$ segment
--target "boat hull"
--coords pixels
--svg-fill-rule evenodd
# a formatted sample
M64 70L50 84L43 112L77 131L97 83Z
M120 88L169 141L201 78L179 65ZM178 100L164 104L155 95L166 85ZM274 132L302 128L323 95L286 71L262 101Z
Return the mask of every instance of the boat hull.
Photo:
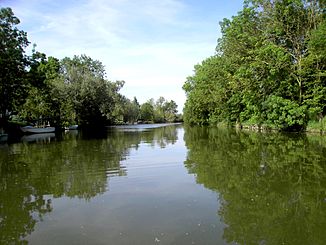
M21 127L22 132L28 134L36 134L40 133L38 134L47 133L51 133L55 132L55 127L36 128L29 126L25 126L27 127Z

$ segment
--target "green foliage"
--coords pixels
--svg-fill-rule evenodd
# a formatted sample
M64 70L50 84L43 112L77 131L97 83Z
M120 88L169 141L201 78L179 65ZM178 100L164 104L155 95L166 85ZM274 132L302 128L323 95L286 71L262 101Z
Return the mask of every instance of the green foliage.
M48 123L54 125L58 125L60 120L59 114L60 112L60 102L57 97L58 95L55 91L54 84L54 80L59 78L59 72L60 64L58 60L52 57L46 58L46 55L33 51L33 54L31 58L31 62L30 69L27 74L28 88L27 96L25 102L19 109L19 117L29 122L44 125Z
M224 119L222 118L228 119L230 115L226 113L227 102L230 100L230 91L231 84L226 82L230 74L228 73L224 59L218 56L213 56L203 61L202 63L195 66L195 75L187 78L187 80L183 87L187 94L188 98L184 111L185 120L194 124L206 124L209 122L217 122Z
M158 98L156 102L152 99L149 100L140 106L140 119L144 121L151 122L160 123L169 122L173 122L177 121L178 116L177 115L177 106L176 102L172 100L170 101L167 100L162 96Z
M13 11L9 8L1 8L0 11L0 117L8 118L9 114L17 110L18 106L22 104L26 95L26 82L25 77L26 73L25 68L28 64L28 58L24 53L24 49L29 45L26 32L20 30L16 27L20 22L18 18L14 16Z
M61 74L65 89L66 89L76 114L76 122L81 125L87 126L96 125L105 125L107 121L112 120L112 112L114 108L116 93L119 89L120 84L115 84L110 82L105 79L105 72L104 67L100 61L93 60L89 57L84 55L80 56L74 56L72 59L66 58L61 61Z
M140 108L140 116L141 120L149 122L152 122L154 119L154 107L150 102L146 102L142 104Z
M134 97L133 101L130 100L124 96L120 95L119 94L119 98L117 102L113 113L113 117L115 118L115 122L116 124L129 123L133 124L133 123L137 122L140 116L140 106L138 102L136 97Z
M47 60L45 55L33 52L31 69L28 74L29 84L28 96L19 113L20 117L30 122L41 123L49 122L50 124L60 126L68 126L74 124L78 124L81 126L91 126L96 125L101 126L115 122L115 117L121 116L123 112L119 111L120 114L114 114L117 110L117 104L122 104L121 96L118 92L125 82L119 81L114 83L106 80L104 67L101 62L84 55L71 58L65 58L61 61L49 56Z
M22 108L20 112L20 116L30 122L34 122L41 121L48 119L49 118L42 118L48 116L51 114L50 105L45 97L37 88L33 87L29 90L29 93L25 103Z
M298 129L305 128L307 121L307 110L306 106L299 106L296 102L276 96L270 96L264 103L265 110L267 121L266 119L267 124L275 126L280 129L285 130Z
M324 19L323 22L318 25L317 29L313 31L310 39L308 43L309 53L303 64L305 73L304 74L306 80L304 90L305 88L304 103L309 107L310 118L313 120L317 120L322 117L326 115L326 71L325 73L326 65L326 44L325 40L326 32L326 22Z
M308 1L294 0L284 1L254 0L245 2L243 10L230 20L225 19L220 23L222 35L218 42L216 55L205 60L199 65L195 65L195 74L187 79L183 87L187 95L184 112L185 122L192 124L217 124L221 122L236 123L270 124L274 127L282 130L303 129L306 125L308 119L315 119L325 116L326 112L325 67L326 61L325 38L326 32L323 8L325 2L319 1ZM275 105L282 108L275 109Z
M314 132L325 133L326 131L326 117L322 118L320 118L319 121L312 121L314 120L309 121L307 126L307 130Z
M175 101L171 100L172 101L166 101L164 105L163 104L164 117L167 122L172 122L176 121L177 117L177 105Z

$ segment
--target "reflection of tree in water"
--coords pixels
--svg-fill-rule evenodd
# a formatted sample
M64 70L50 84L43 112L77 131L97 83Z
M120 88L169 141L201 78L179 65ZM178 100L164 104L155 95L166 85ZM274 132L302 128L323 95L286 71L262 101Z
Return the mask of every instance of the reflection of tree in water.
M1 179L0 194L0 244L11 244L28 243L24 238L33 231L36 222L40 220L45 213L52 212L51 198L64 196L81 198L88 200L95 196L104 192L108 189L108 177L126 175L126 170L119 164L129 153L130 149L137 149L142 141L172 143L176 141L176 127L163 129L159 128L143 132L126 132L118 130L110 130L106 133L93 138L88 135L78 134L65 134L62 141L46 142L40 141L36 144L27 143L11 145L6 148L0 148L0 175Z
M44 214L51 211L51 204L49 200L45 200L39 190L33 187L29 184L31 180L30 172L24 163L20 162L15 163L10 161L8 158L3 158L4 156L0 153L1 163L2 161L0 173L1 178L0 193L0 244L18 244L26 242L22 239L32 232L37 219L36 217L32 217L32 213L37 212L39 213L39 218ZM7 162L9 164L3 164Z
M275 133L265 134L238 132L218 129L196 128L186 128L185 135L186 144L189 150L187 159L185 163L190 172L196 174L197 182L220 193L221 206L219 214L227 226L224 232L224 237L227 242L235 242L241 244L326 244L326 235L324 231L326 227L326 143L326 138L298 135L284 135Z
M142 142L148 143L152 145L153 147L156 145L162 148L164 148L169 144L174 144L177 140L178 139L177 135L177 131L176 129L181 127L180 125L178 126L166 126L148 130L141 134L141 138Z

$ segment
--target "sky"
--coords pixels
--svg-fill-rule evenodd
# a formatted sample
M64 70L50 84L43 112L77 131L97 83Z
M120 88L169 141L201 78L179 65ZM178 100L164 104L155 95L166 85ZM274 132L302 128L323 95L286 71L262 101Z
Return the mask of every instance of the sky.
M120 93L131 99L136 96L139 102L143 103L151 98L158 99L161 95L168 100L174 100L178 105L179 112L181 113L186 97L182 87L188 76L193 75L194 66L215 53L215 49L220 33L219 22L226 18L230 18L242 9L243 0L119 0L0 0L0 7L11 7L15 15L21 21L19 28L27 32L29 41L37 45L36 50L60 59L67 57L84 54L102 62L105 66L108 79L112 81L119 80L124 80L125 84Z

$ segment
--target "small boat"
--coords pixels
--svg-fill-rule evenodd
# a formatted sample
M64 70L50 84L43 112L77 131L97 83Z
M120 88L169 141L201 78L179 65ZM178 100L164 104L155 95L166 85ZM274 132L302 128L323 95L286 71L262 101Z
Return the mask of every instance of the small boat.
M65 130L77 130L78 129L78 125L72 125L68 127L65 127Z
M44 133L51 133L55 132L55 127L48 127L42 128L38 128L31 126L24 126L26 127L21 127L22 132L26 133L27 134Z

